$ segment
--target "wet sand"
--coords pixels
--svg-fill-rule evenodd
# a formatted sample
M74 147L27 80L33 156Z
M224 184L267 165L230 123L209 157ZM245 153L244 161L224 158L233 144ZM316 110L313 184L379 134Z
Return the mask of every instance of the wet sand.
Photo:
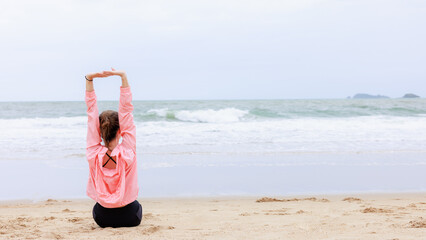
M143 206L143 219L140 226L129 228L100 228L93 220L91 213L94 203L91 199L74 200L50 199L41 202L19 201L0 202L0 239L402 239L426 239L426 193L397 193L393 194L360 194L277 197L278 196L187 198L138 198Z

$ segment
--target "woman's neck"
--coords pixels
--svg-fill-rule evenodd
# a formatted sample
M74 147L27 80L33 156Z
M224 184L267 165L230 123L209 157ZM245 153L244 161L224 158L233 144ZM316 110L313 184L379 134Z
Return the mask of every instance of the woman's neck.
M119 141L118 140L117 138L115 139L110 142L109 142L108 146L105 146L111 151L113 151L116 146L117 146Z

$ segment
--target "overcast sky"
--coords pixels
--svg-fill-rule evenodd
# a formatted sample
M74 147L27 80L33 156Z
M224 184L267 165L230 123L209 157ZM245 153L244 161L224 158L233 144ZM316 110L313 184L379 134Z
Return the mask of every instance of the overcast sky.
M426 1L420 0L284 0L280 1L264 0L213 0L209 1L195 0L109 1L87 0L64 1L54 0L38 1L1 0L0 5L0 101L83 100L85 87L84 75L89 72L100 71L113 67L127 71L135 100L180 99L253 99L342 98L359 93L380 94L398 98L410 91L426 98ZM94 80L99 100L118 99L119 78Z

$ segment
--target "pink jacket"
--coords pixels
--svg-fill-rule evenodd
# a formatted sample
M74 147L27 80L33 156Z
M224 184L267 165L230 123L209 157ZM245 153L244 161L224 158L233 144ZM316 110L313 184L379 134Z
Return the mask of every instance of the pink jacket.
M114 148L110 155L116 157L116 169L110 169L102 167L102 161L108 149L101 144L99 116L95 92L90 92L86 91L85 102L86 100L88 119L87 144L86 154L90 170L87 188L87 195L104 207L109 208L115 208L124 206L136 200L138 196L138 192L136 150L136 128L133 121L132 111L133 111L131 87L126 88L120 88L120 96L119 109L118 113L122 142Z

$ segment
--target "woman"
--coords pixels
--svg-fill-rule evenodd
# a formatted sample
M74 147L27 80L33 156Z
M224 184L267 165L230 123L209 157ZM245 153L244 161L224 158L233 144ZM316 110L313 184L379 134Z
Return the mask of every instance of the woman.
M96 223L101 227L127 227L136 226L140 224L142 217L142 207L137 200L138 194L137 172L136 149L136 128L133 121L133 114L132 96L125 71L116 71L113 67L111 71L105 71L97 73L91 73L86 75L86 94L85 99L87 107L88 121L87 144L86 154L90 171L86 194L97 202L93 209L93 217ZM93 84L93 79L106 77L114 75L120 76L122 81L120 89L120 99L118 112L109 110L102 112L99 116ZM104 145L100 144L103 138ZM120 137L122 140L120 144Z

